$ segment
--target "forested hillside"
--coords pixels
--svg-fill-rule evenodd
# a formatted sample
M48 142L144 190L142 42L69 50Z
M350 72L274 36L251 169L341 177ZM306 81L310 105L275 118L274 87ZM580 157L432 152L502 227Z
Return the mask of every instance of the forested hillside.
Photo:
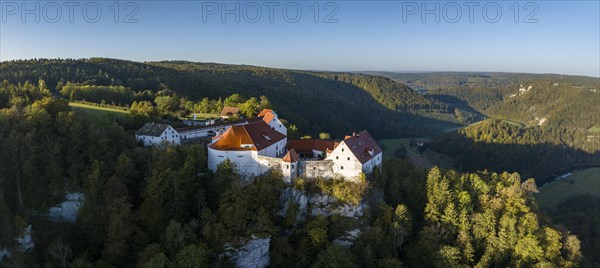
M597 111L600 106L600 86L598 83L594 84L576 84L566 79L558 79L554 80L546 79L541 80L534 80L521 84L518 90L516 87L502 102L489 108L488 113L497 117L505 118L523 123L528 126L540 126L544 129L556 129L560 128L588 130L595 126L600 126L600 115ZM597 138L594 142L598 142Z
M482 73L478 74L457 73L441 73L437 74L387 74L392 77L439 100L455 104L468 111L475 111L494 118L445 135L433 141L431 147L435 150L454 157L456 161L456 167L464 171L472 171L484 169L499 171L509 170L518 172L525 177L535 177L537 182L541 184L552 182L558 177L584 167L600 165L600 79L591 77L552 75ZM554 223L581 235L584 254L582 267L597 267L600 260L596 253L600 247L597 230L600 226L598 219L598 197L591 195L574 197L545 212ZM592 180L597 180L600 175L594 174Z
M214 174L206 168L206 152L202 145L173 146L146 148L135 143L132 134L142 122L151 119L145 114L117 118L111 121L97 121L72 111L65 99L58 98L44 82L15 85L3 83L0 113L0 262L7 267L232 267L236 261L233 248L248 240L270 241L265 250L272 267L376 267L519 266L547 265L569 267L577 265L581 260L580 242L577 237L546 223L537 212L532 195L536 187L532 180L522 182L518 174L481 172L463 173L434 169L429 171L418 169L401 160L385 161L382 171L355 182L339 180L296 180L292 185L283 183L282 175L276 172L263 175L251 183L242 183L230 162L224 162ZM363 212L314 213L315 203L301 205L285 194L290 192L304 200L332 200L328 206L364 207ZM70 202L78 202L82 207L70 212L63 209ZM57 218L55 210L75 215ZM79 201L64 200L79 195Z
M438 152L454 157L457 163L457 167L466 171L471 171L487 169L495 171L504 170L518 172L525 177L533 177L540 181L548 181L557 176L559 172L573 167L591 165L600 165L600 151L596 149L587 151L568 146L577 140L584 139L586 134L582 134L575 130L562 132L557 132L537 127L523 127L496 119L489 119L482 122L468 126L455 132L447 134L431 142L431 148Z
M379 73L413 87L428 96L460 108L457 118L479 114L493 119L441 136L432 143L432 149L456 158L459 168L468 171L487 169L499 171L509 170L518 172L525 176L533 176L539 181L548 179L559 172L580 165L598 164L598 155L600 148L600 79L591 77L545 74L473 73L417 73L413 74Z
M296 124L301 132L315 135L321 132L328 132L337 138L357 130L368 129L378 138L406 136L431 136L454 124L454 111L446 105L432 98L419 95L404 85L383 77L342 73L331 73L285 70L248 66L179 62L158 62L142 63L109 59L94 58L82 60L38 60L3 62L0 67L0 79L14 84L44 80L49 90L54 91L70 82L75 84L100 87L111 87L115 90L124 92L132 98L144 99L146 92L171 91L196 102L206 97L210 99L222 99L236 93L246 96L266 96L282 117Z
M519 88L529 82L533 82L541 80L549 82L558 83L562 85L569 85L591 87L598 87L598 78L578 76L573 76L553 74L533 74L511 73L472 73L450 72L422 73L402 73L380 72L367 72L367 73L383 75L396 81L407 85L418 91L443 98L462 100L471 107L481 112L502 101L511 95L518 92Z
M549 180L560 171L574 166L599 165L597 113L592 115L597 95L589 81L579 84L517 75L518 86L509 74L469 77L464 81L450 74L438 78L426 77L432 84L457 83L456 93L416 94L411 88L383 77L359 74L295 71L246 66L177 62L140 63L108 59L42 60L7 62L1 64L0 110L0 264L10 267L234 267L238 249L248 241L268 241L260 258L266 253L271 267L526 267L541 266L558 267L593 266L598 261L593 249L598 247L595 232L580 241L566 226L583 235L598 224L595 218L576 224L553 211L548 213L560 227L540 212L534 198L537 183ZM464 123L487 116L507 118L485 120L432 140L430 148L453 157L458 170L419 169L400 159L387 159L381 170L356 182L320 179L295 181L287 185L277 171L243 184L230 162L223 163L214 174L206 168L206 150L202 144L146 148L135 143L133 133L146 121L177 119L182 112L216 113L225 105L240 106L243 115L250 116L264 108L273 107L288 121L291 135L330 132L334 138L364 128L380 138L406 136L432 136L460 121ZM98 120L71 108L68 101L87 101L94 104L128 108L128 115ZM576 199L560 205L574 216L597 210L575 207ZM69 217L57 217L55 212L74 202L82 206ZM461 86L478 84L477 94L462 93ZM485 83L498 80L497 87Z

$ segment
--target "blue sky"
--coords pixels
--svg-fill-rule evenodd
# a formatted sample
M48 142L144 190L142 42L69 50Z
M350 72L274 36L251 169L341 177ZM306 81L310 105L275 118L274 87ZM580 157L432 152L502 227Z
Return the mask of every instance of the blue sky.
M346 71L370 70L385 71L485 71L553 73L600 76L600 1L534 1L530 2L500 1L493 2L463 1L450 2L446 1L285 1L145 1L119 2L117 7L114 1L79 2L75 7L60 1L3 1L0 34L0 60L39 58L73 58L106 57L140 61L179 60L244 64L295 69ZM126 16L135 11L134 15L125 24ZM431 14L424 14L423 9L433 10ZM96 10L101 10L101 16L97 16ZM119 11L115 22L115 9ZM297 16L297 9L303 14Z

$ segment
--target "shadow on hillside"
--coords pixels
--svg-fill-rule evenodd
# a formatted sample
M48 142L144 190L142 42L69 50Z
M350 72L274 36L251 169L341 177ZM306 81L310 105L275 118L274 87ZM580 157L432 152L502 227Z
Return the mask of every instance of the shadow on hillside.
M0 81L5 79L13 83L43 79L51 89L55 88L59 81L99 85L124 85L136 91L148 90L155 91L168 89L197 102L204 97L211 99L224 98L234 93L238 93L248 97L266 96L283 119L297 126L300 134L310 134L314 136L321 132L328 132L333 137L338 139L350 133L367 129L375 138L420 137L429 137L438 135L445 129L458 126L454 123L421 116L406 112L397 112L386 107L373 98L367 91L351 84L332 79L319 77L317 73L248 66L177 62L143 63L111 59L96 58L85 60L33 60L2 63ZM368 79L379 79L377 76ZM410 99L415 96L406 96Z
M450 112L454 112L454 108L459 108L463 110L474 114L480 117L481 118L485 118L485 115L482 114L478 111L472 107L465 101L458 98L454 96L448 95L428 95L432 98L441 102L447 103L449 105L448 110Z
M431 144L431 149L455 158L455 168L461 171L472 172L485 169L496 172L518 172L523 180L533 177L539 186L552 181L562 174L578 167L600 166L600 151L589 153L582 150L547 143L530 145L514 144L504 144L481 142L476 142L472 139L454 133L434 140Z

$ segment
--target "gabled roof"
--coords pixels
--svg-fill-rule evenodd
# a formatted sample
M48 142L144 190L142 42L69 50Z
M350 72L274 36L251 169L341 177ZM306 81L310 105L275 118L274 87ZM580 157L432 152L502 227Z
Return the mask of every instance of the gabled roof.
M223 116L231 116L239 113L240 109L237 107L224 107L222 110L220 115Z
M348 147L357 159L363 164L372 159L372 158L383 151L381 149L377 143L366 130L365 130L351 136L347 136L343 141Z
M270 113L266 113L263 117L263 121L267 123L267 124L271 122L272 121L278 117L272 112L268 112Z
M269 109L263 109L258 115L257 117L262 117L262 120L266 122L267 124L271 122L272 120L277 118L277 115L273 110Z
M288 140L286 147L289 151L290 150L294 149L297 153L302 154L312 154L314 150L323 152L327 152L329 150L333 150L337 145L335 142L323 140L315 139L302 139L300 140Z
M263 121L259 121L244 125L231 126L222 136L221 139L209 146L210 148L218 150L229 150L233 151L238 150L255 150L259 151L270 146L275 143L280 141L286 138L286 136L272 129ZM248 148L242 148L242 144L248 144L252 146Z
M282 159L283 162L287 162L290 163L296 162L299 160L299 156L294 149L289 150L287 153Z
M245 129L241 126L232 126L225 131L221 136L221 139L220 139L209 147L220 150L250 150L253 148L241 148L242 144L253 144Z
M262 117L266 115L267 113L271 113L274 111L271 109L263 109L258 115L258 117Z
M169 126L170 125L151 122L144 124L137 132L136 130L136 135L149 136L159 137Z

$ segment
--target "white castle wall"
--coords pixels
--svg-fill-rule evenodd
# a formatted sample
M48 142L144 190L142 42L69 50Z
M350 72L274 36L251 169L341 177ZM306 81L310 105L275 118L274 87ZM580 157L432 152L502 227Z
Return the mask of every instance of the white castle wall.
M287 129L284 125L278 118L275 118L270 122L267 124L273 129L287 136Z
M235 164L236 172L241 175L245 177L251 177L260 175L262 173L256 160L257 152L249 150L245 151L223 151L215 150L209 147L208 150L209 150L208 167L213 171L217 171L217 166L223 162L228 159Z
M319 177L324 178L333 178L337 173L338 169L333 161L329 160L316 160L314 161L302 161L300 164L300 172L299 170L300 176L307 178L315 178Z
M285 150L285 146L287 142L287 139L285 139L273 144L257 153L259 154L258 155L264 156L275 157L279 155L282 155Z
M373 172L373 168L376 167L381 168L382 160L382 153L378 153L380 154L375 155L371 160L363 164L363 173L369 173Z
M335 173L345 177L350 178L355 177L363 171L363 166L354 155L348 147L345 142L341 142L327 157L326 159L334 162L336 168Z

